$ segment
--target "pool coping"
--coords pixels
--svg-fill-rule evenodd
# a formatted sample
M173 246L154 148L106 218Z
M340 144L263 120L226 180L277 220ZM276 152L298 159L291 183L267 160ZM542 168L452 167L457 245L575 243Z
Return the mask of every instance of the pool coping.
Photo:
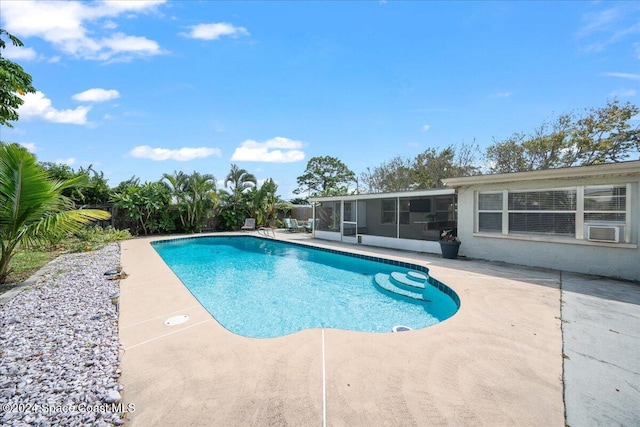
M382 334L316 328L273 339L254 339L236 336L219 325L185 288L149 244L164 237L122 242L122 263L130 278L121 282L120 338L125 353L122 359L124 402L136 404L136 412L129 414L131 425L258 425L265 424L320 425L413 425L418 424L564 425L564 410L562 390L562 344L558 279L554 273L507 266L489 265L473 261L446 260L422 254L304 239L301 244L422 265L457 294L461 302L458 313L442 322L418 331ZM161 322L175 314L190 314L191 321L168 330ZM209 235L235 235L239 233L217 233Z

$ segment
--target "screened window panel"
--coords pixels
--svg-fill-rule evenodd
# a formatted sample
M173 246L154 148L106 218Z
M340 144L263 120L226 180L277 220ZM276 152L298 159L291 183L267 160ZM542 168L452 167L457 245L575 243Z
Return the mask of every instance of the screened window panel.
M396 224L396 199L386 199L382 201L382 207L381 220L382 224Z
M502 213L488 212L479 212L479 218L478 231L483 232L502 232Z
M538 212L519 213L509 212L509 232L520 233L552 234L571 235L575 235L575 213Z
M319 220L317 230L324 231L340 232L340 202L321 202L316 208L316 216Z
M410 216L409 212L400 212L399 217L399 221L401 225L409 225L410 223Z
M399 218L399 223L403 225L408 225L410 222L410 200L408 199L400 199L399 203L400 207Z
M480 193L478 197L479 210L502 210L502 197L503 197L502 193Z

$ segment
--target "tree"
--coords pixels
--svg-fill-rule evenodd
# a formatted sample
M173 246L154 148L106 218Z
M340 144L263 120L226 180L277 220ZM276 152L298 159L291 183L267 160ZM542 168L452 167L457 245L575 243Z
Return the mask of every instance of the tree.
M170 192L174 202L178 207L179 217L183 230L187 230L186 213L184 207L186 194L185 191L187 185L188 177L184 172L175 170L173 174L164 173L161 182L167 187Z
M298 177L297 181L299 188L294 190L294 194L301 194L306 193L310 196L320 196L343 195L348 194L348 184L356 182L356 175L341 161L335 157L327 156L312 157L307 164L304 174Z
M231 186L231 193L228 198L223 198L231 206L231 211L226 210L223 214L223 221L227 227L233 229L237 228L242 221L244 214L242 204L242 196L245 191L257 185L256 177L245 169L239 168L236 164L232 164L231 169L225 180L225 187Z
M0 144L0 283L4 283L9 272L9 264L19 244L29 244L52 240L66 234L79 231L81 227L95 220L105 220L110 218L109 213L100 210L76 209L72 201L62 194L65 190L84 185L85 177L79 176L66 180L52 180L44 169L37 162L35 157L24 148L14 144Z
M146 182L140 186L133 185L126 187L124 191L112 195L112 202L119 208L125 209L127 217L134 221L138 227L142 230L144 235L151 234L155 232L170 232L174 230L175 225L169 214L168 208L171 201L171 194L167 186L158 182Z
M112 194L125 192L129 187L135 187L140 186L140 178L133 175L133 176L128 179L129 180L122 181L112 190Z
M193 232L197 232L201 230L203 218L210 216L218 201L215 177L210 174L201 174L194 171L191 175L187 176L184 192L183 204L186 211L186 231Z
M5 34L15 47L22 47L23 43L19 39L0 28L0 125L4 125L8 127L13 127L10 122L18 120L19 116L17 110L23 103L23 99L19 96L28 93L34 93L35 89L32 85L32 77L19 65L3 57L2 56L2 49L6 48L5 42L2 38Z
M289 201L290 204L295 205L308 205L309 203L307 198L301 197L297 197L290 200Z
M414 176L412 169L413 166L411 160L398 156L373 168L373 170L369 168L362 174L360 182L365 186L367 193L375 193L401 191L410 190L415 187Z
M87 182L86 186L71 188L64 191L63 194L71 199L74 203L82 205L92 205L105 204L109 202L111 191L105 178L103 172L98 172L94 170L92 164L87 168L80 167L77 172L68 165L48 162L44 162L42 165L48 173L52 179L63 180L71 179L78 176L84 176Z
M440 151L434 148L427 149L416 157L412 166L414 186L413 189L420 189L439 188L443 187L442 179L456 177L475 175L479 173L479 169L474 165L478 149L476 145L462 144L458 146L452 144Z
M256 218L256 226L274 226L277 218L278 212L283 212L291 209L291 205L277 196L277 184L270 178L265 181L259 189L253 188L247 193L247 205L249 217Z
M618 100L608 101L606 107L586 109L581 116L574 112L560 115L553 123L546 122L534 130L533 135L515 134L503 141L496 142L488 148L485 155L492 173L517 172L624 161L635 151L640 151L640 125L631 125L630 120L640 112L637 106L628 103L621 105Z

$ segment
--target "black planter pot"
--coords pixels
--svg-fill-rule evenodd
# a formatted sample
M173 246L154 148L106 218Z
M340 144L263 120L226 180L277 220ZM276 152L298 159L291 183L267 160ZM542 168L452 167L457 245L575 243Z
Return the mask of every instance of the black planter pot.
M442 240L440 242L442 257L448 259L455 259L458 257L458 253L461 242L457 241L446 241Z

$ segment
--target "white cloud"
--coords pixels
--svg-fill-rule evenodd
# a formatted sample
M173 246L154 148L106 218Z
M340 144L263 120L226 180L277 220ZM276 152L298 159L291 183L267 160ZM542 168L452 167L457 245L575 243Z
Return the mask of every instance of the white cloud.
M110 20L109 20L105 22L102 27L105 29L115 29L119 26L116 23Z
M636 90L632 89L619 89L612 91L609 95L613 97L632 97L636 96Z
M611 8L605 10L587 13L583 17L583 21L585 21L585 25L580 29L576 35L579 38L585 37L595 32L600 32L609 31L614 24L620 19L620 9L616 8Z
M615 72L609 72L604 74L607 76L616 77L634 80L640 80L640 74L625 73Z
M248 36L249 32L243 27L237 27L227 23L213 23L209 24L200 24L190 27L190 33L182 33L182 35L190 38L206 40L216 40L223 36L228 36L234 38L241 36Z
M7 58L13 60L20 60L27 61L34 60L38 57L34 49L30 47L16 47L11 43L7 43L6 47L3 51L2 55Z
M114 22L110 20L104 22L103 20L133 13L143 13L156 10L164 1L101 1L93 3L49 1L19 1L3 2L2 12L5 29L11 33L23 37L39 37L50 43L57 49L69 55L92 60L126 60L134 57L156 55L163 53L156 42L140 36L130 36L120 33L109 33L115 29Z
M130 156L137 158L144 158L156 161L174 160L179 161L187 161L199 158L205 158L214 155L220 158L221 152L219 148L200 147L195 148L185 147L178 149L154 148L147 145L134 147L129 153Z
M29 152L34 153L36 152L36 147L35 143L27 142L23 142L19 143L19 145L27 149Z
M120 93L116 90L109 90L98 88L92 88L85 91L76 94L72 96L73 99L78 101L85 102L102 102L118 98L120 97Z
M302 161L305 157L305 153L299 149L303 147L303 142L297 141L282 137L276 137L262 143L251 140L247 140L241 143L240 147L237 147L231 158L232 161L248 161L278 163L286 163Z
M430 129L430 125L426 124L427 125L423 125L422 130L424 131L428 131Z
M76 159L72 157L65 159L58 159L54 161L54 163L66 165L70 166L74 164Z
M631 37L636 38L636 34L640 33L640 26L637 20L637 6L630 2L622 2L608 8L587 13L583 16L584 25L576 34L577 40L583 40L585 44L582 50L592 53L600 52L604 50L609 46L620 42ZM597 3L594 3L596 8L601 6ZM605 5L610 6L605 1Z
M494 98L508 98L512 95L511 94L510 92L500 92L502 93L497 93L491 96Z
M34 93L28 93L21 97L25 102L19 107L18 112L19 116L24 119L38 118L55 123L62 123L83 125L87 123L87 115L91 108L90 106L80 106L74 109L58 110L52 106L52 101L45 96L43 92L38 91Z

